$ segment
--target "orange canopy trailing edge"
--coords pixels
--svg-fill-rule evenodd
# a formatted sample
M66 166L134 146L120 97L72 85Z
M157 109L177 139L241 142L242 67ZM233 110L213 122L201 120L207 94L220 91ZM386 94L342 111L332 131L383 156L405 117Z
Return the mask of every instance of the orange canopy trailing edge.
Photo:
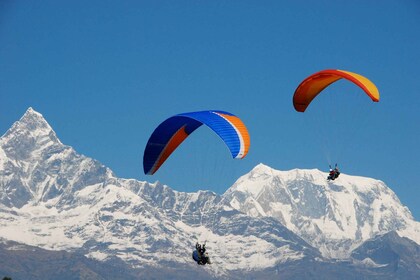
M334 70L330 69L318 72L308 77L300 83L295 92L293 98L293 104L296 111L300 112L304 112L309 105L316 96L323 90L331 84L343 78L349 80L357 85L375 102L379 102L379 92L375 85L371 81L365 77L358 74L342 70Z

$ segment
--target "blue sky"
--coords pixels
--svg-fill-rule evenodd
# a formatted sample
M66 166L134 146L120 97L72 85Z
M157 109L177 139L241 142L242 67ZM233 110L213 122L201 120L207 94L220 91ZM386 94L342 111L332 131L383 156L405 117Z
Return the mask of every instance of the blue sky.
M411 210L416 219L420 220L420 181L418 177L420 166L420 103L419 99L420 31L420 3L416 0L392 1L301 1L53 1L20 1L2 0L0 6L0 133L4 133L30 106L44 115L63 143L74 147L78 152L101 161L120 177L162 182L181 192L207 188L222 194L239 177L261 162L279 170L298 168L316 168L327 171L329 161L338 162L344 173L371 177L383 180ZM175 114L206 109L226 110L238 115L246 124L251 135L251 146L248 156L242 160L232 160L227 149L214 133L204 127L198 130L181 146L154 176L144 176L142 168L142 155L149 136L160 122ZM294 91L299 83L310 74L327 68L347 70L365 75L376 84L381 94L381 102L373 103L355 86L341 81L330 87L305 114L295 112L291 102Z

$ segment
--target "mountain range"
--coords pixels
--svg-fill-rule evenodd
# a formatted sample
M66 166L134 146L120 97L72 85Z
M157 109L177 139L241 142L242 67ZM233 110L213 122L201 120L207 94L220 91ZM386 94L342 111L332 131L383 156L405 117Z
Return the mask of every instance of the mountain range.
M383 182L374 179L343 174L334 182L326 182L326 173L317 170L297 169L281 172L261 163L241 177L222 196L206 190L193 193L179 192L158 182L152 183L116 177L112 171L98 161L77 153L72 147L61 143L54 131L41 114L30 108L0 139L0 274L21 279L56 279L59 271L62 279L160 279L194 279L198 276L210 279L375 279L420 279L420 223L414 220L408 208L402 205L395 193ZM192 261L191 254L196 241L206 241L213 264L202 268Z

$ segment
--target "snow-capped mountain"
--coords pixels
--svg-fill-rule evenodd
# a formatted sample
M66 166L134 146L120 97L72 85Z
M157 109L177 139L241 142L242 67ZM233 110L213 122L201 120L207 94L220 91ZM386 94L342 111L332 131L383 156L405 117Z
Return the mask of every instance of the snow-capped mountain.
M317 251L277 221L269 218L257 219L248 216L221 203L222 197L211 192L184 193L175 191L161 184L116 178L110 170L97 161L76 153L72 148L61 143L42 115L30 108L24 115L0 140L0 237L46 249L83 251L86 256L101 260L115 256L134 266L156 265L175 261L195 265L191 260L191 251L196 241L207 241L213 258L215 273L222 273L227 270L256 269L271 266L285 261L320 256ZM241 258L230 258L228 254L241 255Z
M326 178L327 174L316 169L310 170L297 169L288 171L278 171L260 163L249 173L243 176L223 195L232 207L253 217L273 217L312 245L320 250L325 257L342 258L348 257L353 249L370 238L392 231L396 231L401 235L413 240L420 244L420 223L415 221L407 207L403 206L394 192L381 181L369 178L353 176L342 174L335 181L327 182Z
M71 201L75 192L87 186L102 182L112 175L110 170L97 161L78 154L72 148L61 143L50 126L45 120L42 115L29 108L22 118L12 126L0 140L0 170L1 174L0 189L0 202L6 206L14 206L19 208L30 203L34 204L44 202L64 204Z
M326 174L316 170L277 171L261 164L242 177L223 196L207 191L192 193L178 192L165 185L118 178L100 162L79 154L72 148L63 144L41 114L29 108L22 118L13 125L0 140L0 239L36 246L46 250L63 250L79 254L101 262L116 263L109 260L120 260L126 267L151 272L155 277L171 273L170 269L176 267L176 272L171 278L187 279L196 277L195 271L203 271L191 259L192 248L197 241L206 241L214 265L204 267L207 277L240 279L245 275L252 278L273 278L280 273L289 280L303 276L319 280L318 274L311 274L311 269L324 275L324 279L339 277L353 279L354 275L384 277L375 270L389 264L377 263L362 247L352 255L353 249L374 237L396 231L393 243L408 244L398 239L400 234L420 244L419 223L414 221L408 209L401 204L395 194L380 181L342 174L332 185L325 182ZM399 248L395 254L402 255L410 250ZM377 246L390 239L375 239ZM416 258L408 268L420 266ZM330 257L343 259L347 261L338 263ZM413 250L419 250L420 246L412 242ZM130 271L126 279L136 274ZM420 275L410 271L415 278Z

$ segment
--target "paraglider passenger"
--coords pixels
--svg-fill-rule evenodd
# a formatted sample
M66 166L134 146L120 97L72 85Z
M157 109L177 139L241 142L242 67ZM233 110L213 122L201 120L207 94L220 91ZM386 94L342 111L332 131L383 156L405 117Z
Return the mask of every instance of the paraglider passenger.
M335 175L335 179L339 177L338 176L340 175L340 172L336 164L334 171Z
M337 179L340 174L340 172L337 166L337 164L336 164L334 169L333 170L330 164L329 174L327 178L328 181Z

